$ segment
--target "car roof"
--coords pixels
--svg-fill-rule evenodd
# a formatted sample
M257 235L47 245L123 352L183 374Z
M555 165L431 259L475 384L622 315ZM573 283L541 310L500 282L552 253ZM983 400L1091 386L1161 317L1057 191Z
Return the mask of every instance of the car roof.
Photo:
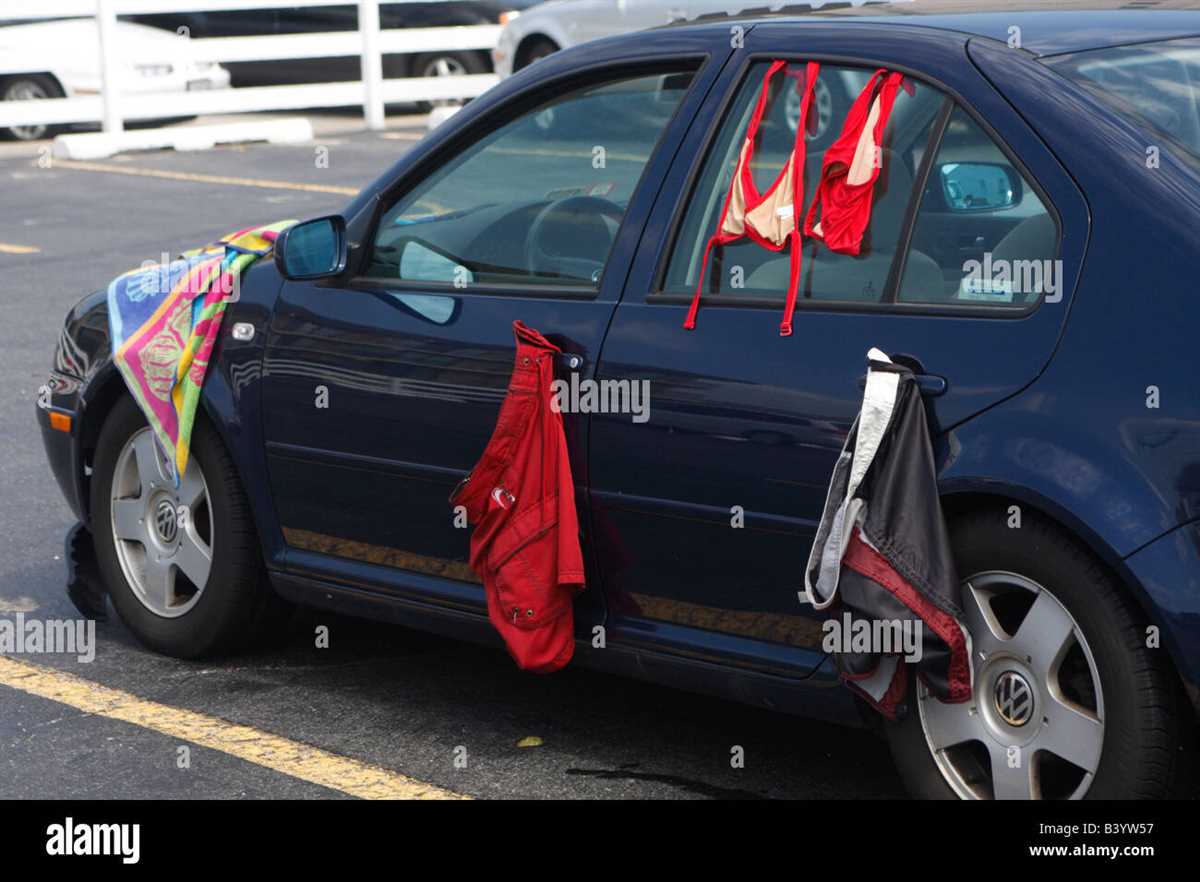
M1021 48L1041 57L1139 43L1200 35L1200 3L1195 0L1141 0L1154 6L1130 7L1130 0L1026 0L972 0L891 0L815 3L778 6L772 8L747 6L730 16L719 14L696 17L689 22L740 21L751 23L768 20L801 24L814 21L918 26L1008 42L1015 26L1020 29Z

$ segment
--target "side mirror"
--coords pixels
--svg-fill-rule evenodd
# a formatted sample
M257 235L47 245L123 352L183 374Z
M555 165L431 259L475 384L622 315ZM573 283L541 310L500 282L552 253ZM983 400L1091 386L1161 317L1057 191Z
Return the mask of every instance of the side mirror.
M308 280L336 276L343 272L347 264L348 252L344 218L334 215L307 221L294 225L280 234L275 244L274 255L276 267L285 278L292 280Z
M1023 183L1016 171L1006 164L978 162L944 163L937 170L945 202L950 212L966 212L993 211L1012 207L1020 203L1023 195Z

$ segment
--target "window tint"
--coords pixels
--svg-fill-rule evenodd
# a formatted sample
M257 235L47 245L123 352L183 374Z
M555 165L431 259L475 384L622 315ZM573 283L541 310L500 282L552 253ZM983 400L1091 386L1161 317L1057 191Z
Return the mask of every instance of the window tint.
M901 302L973 305L1016 305L1036 301L1040 295L1061 293L1061 265L1055 260L1058 240L1056 223L1037 194L987 134L960 107L953 112L935 158L922 198L897 300Z
M645 165L692 77L689 72L628 78L570 92L500 127L433 172L383 215L366 275L379 279L453 285L460 288L470 284L565 285L596 289L622 218Z
M928 147L932 128L945 97L929 86L908 79L912 92L900 89L884 137L883 167L875 187L872 216L860 255L854 257L833 253L822 244L805 238L799 300L877 302L882 297L914 187L914 175ZM694 293L706 243L716 227L768 62L752 66L714 143L689 204L667 270L664 291ZM714 248L704 293L758 299L785 299L789 277L789 251L773 252L745 239ZM809 122L803 211L811 204L825 151L839 135L847 113L873 71L867 69L822 65ZM772 80L751 168L758 191L765 192L789 157L799 120L800 96L797 87L806 65L797 61Z

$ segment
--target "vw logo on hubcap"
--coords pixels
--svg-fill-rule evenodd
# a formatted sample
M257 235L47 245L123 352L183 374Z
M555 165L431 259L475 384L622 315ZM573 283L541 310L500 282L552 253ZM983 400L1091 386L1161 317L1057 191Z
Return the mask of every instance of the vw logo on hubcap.
M163 499L156 505L155 518L155 524L160 539L167 544L173 543L177 537L178 525L175 505L169 500Z
M994 699L997 712L1002 719L1011 726L1020 727L1026 724L1032 716L1033 704L1033 692L1027 680L1021 675L1013 671L1005 671L996 680L994 691Z

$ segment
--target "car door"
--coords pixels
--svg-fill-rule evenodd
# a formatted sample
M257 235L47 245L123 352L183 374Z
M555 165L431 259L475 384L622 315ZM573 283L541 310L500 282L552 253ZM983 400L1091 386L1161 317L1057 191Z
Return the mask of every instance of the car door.
M290 570L441 595L448 602L478 604L482 597L467 566L468 530L447 504L452 488L478 460L491 434L511 373L516 318L545 334L585 371L592 369L645 216L678 133L671 134L671 115L638 113L643 106L675 108L686 96L700 59L616 66L519 98L482 116L446 148L435 150L385 192L367 256L351 281L335 283L291 281L284 283L271 324L264 365L264 427L271 484ZM567 414L565 422L575 480L585 483L586 420Z
M960 37L898 38L907 28L766 25L752 30L688 136L704 148L678 160L669 173L648 227L662 237L644 240L603 348L597 380L648 384L648 414L637 422L621 413L593 417L589 451L593 527L610 610L610 637L662 651L717 656L747 667L804 677L822 660L819 616L797 596L833 465L859 407L868 349L876 346L919 369L936 431L950 427L1029 384L1053 355L1086 239L1086 210L1074 185L1023 122L965 61ZM765 69L777 57L791 60L786 74L799 74L805 61L827 59L820 77L862 83L877 66L898 68L910 75L886 130L871 222L862 256L849 258L806 243L793 336L780 336L781 311L789 274L788 256L744 241L715 249L695 330L681 327L698 280L706 241L714 230ZM956 215L959 231L988 230L1005 211L1034 218L1009 244L1009 258L1057 256L1061 291L986 297L967 283L961 254L936 255L940 224L923 222L925 183L944 166L972 155L970 147L1005 162L1021 202ZM784 107L795 80L786 75L772 90L752 172L761 192L774 180L792 142ZM804 203L807 207L823 154L815 147L809 151Z

